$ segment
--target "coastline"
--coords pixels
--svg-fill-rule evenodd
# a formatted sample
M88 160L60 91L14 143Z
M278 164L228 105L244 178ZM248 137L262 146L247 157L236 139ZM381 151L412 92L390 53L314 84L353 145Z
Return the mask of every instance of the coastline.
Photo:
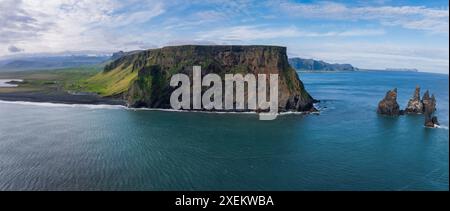
M126 102L123 100L115 98L105 98L92 94L72 94L65 92L18 92L4 93L0 93L0 100L4 101L19 102L27 102L44 103L67 104L73 104L96 105L117 105L126 106Z
M323 178L329 171L344 179L356 174L359 179L360 172L371 171L362 178L362 183L350 183L345 189L378 190L392 189L413 190L447 190L448 117L443 118L443 128L423 128L421 116L413 116L396 119L375 115L375 106L382 94L378 91L390 88L400 74L385 78L383 74L371 73L358 73L357 80L345 81L352 74L305 75L308 86L321 102L314 106L320 110L320 116L315 116L287 113L270 122L257 121L257 114L245 113L207 113L153 109L135 109L122 106L53 104L49 103L6 102L0 100L0 112L4 122L1 126L2 148L5 155L9 155L19 165L6 165L3 182L13 178L14 186L3 186L10 190L21 188L37 190L46 189L71 190L110 189L154 189L187 188L178 179L177 173L185 163L202 162L197 165L191 165L187 170L200 173L188 175L202 180L194 180L199 187L204 184L216 188L227 188L211 179L209 166L215 166L217 175L222 175L219 169L231 169L232 175L243 172L236 165L248 166L250 161L262 176L268 169L266 163L281 164L276 169L277 177L268 176L264 181L276 184L278 178L297 171L310 180L300 180L295 176L286 178L293 190L301 190L310 183L319 184L325 180L333 180L334 176ZM410 89L417 81L424 80L420 85L427 85L430 80L441 99L439 110L441 116L448 114L447 81L431 75L426 78L412 74L413 79L401 81L399 85L399 96L410 97ZM155 172L154 168L146 168L154 161L172 177L174 185L135 183L131 186L107 175L115 174L118 169L129 172L123 180L133 178L137 175L157 181L161 174ZM40 162L35 164L50 171L27 171L19 177L11 177L35 160ZM82 186L67 185L83 176L97 179L99 175L106 175L100 184L97 180L90 180ZM23 184L30 177L46 178L47 175L62 179L55 183L49 183L45 180ZM260 188L260 181L237 179L229 183L246 185L253 181L248 188ZM110 162L88 162L97 160L99 151L105 155L113 155L118 159ZM89 169L98 169L81 175L61 177L61 172L83 172L87 163ZM373 182L373 174L381 179L392 178L388 184ZM351 91L353 86L367 85L366 89ZM245 178L253 178L254 170L245 173ZM324 81L332 83L327 89L322 88ZM430 164L424 168L423 161L425 155ZM385 157L392 161L388 166L381 157ZM406 162L418 165L405 169ZM345 165L349 165L350 174L341 167ZM225 158L234 158L228 162L219 162ZM325 186L339 190L343 186ZM131 168L126 164L140 161ZM321 162L311 166L310 160ZM55 168L54 163L60 164L61 168ZM51 94L51 90L39 92ZM161 161L161 155L168 158ZM17 88L17 93L25 92ZM351 159L363 156L360 160ZM376 166L368 169L369 164ZM431 184L429 180L437 182Z
M255 111L226 111L210 110L212 111L204 110L177 110L165 108L140 108L128 107L125 101L117 98L105 98L92 94L72 94L64 92L54 92L50 93L38 92L18 92L14 93L0 93L0 103L33 105L52 106L65 106L74 107L78 106L83 107L116 108L121 108L134 111L152 111L175 112L198 113L223 114L260 114ZM309 114L320 115L320 108L316 111L302 111L304 112L287 111L279 112L278 115L305 115Z

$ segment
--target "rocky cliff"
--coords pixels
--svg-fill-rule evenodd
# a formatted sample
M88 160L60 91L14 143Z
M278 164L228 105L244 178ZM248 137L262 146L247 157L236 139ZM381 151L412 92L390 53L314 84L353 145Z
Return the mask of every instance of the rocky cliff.
M319 61L311 59L295 58L290 58L289 61L290 65L297 70L302 71L355 71L358 69L349 64L331 64L323 61Z
M192 77L192 67L197 65L202 67L202 75L213 73L220 75L223 79L225 74L279 74L279 111L314 111L314 99L308 94L294 69L289 64L285 47L271 46L203 46L187 45L148 50L125 55L107 65L102 73L91 80L97 82L105 81L115 88L100 88L100 94L122 96L127 100L129 106L134 107L165 108L170 108L170 96L174 88L168 85L173 74L182 73ZM115 80L106 80L105 77L113 77Z

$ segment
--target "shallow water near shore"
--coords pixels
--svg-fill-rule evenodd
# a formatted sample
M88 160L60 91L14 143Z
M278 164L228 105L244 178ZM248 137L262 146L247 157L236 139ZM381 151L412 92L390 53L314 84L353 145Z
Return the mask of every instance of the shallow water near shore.
M15 103L0 102L0 190L448 190L448 151L449 147L448 116L448 75L406 72L341 72L337 73L300 73L300 77L311 95L319 100L320 115L281 115L274 121L259 121L257 115L151 111L124 109L118 106L107 107L95 106L63 106L55 104ZM389 89L398 88L398 102L404 109L416 85L421 85L422 93L427 89L437 97L437 114L442 128L423 128L423 115L402 116L395 118L376 115L376 105Z

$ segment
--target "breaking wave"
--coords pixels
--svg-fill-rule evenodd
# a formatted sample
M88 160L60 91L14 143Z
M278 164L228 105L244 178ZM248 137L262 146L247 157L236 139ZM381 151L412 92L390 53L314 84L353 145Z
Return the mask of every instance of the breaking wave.
M436 128L442 129L449 130L448 126L442 125L436 125Z
M248 114L257 115L261 113L259 113L252 111L241 112L223 111L207 111L185 110L166 109L156 108L131 108L121 105L94 104L71 104L59 103L39 102L17 101L8 101L0 100L0 103L5 104L23 105L28 106L54 107L65 108L77 108L100 109L121 109L133 111L160 111L167 112L198 113L221 114ZM298 112L291 111L287 112L282 112L278 114L279 116L290 115L301 115L309 113L316 114L320 112Z
M70 104L58 103L38 102L18 101L6 101L0 100L0 103L5 104L23 105L30 106L52 107L56 107L75 108L79 108L100 109L124 109L128 107L126 107L121 105L117 105L97 104Z

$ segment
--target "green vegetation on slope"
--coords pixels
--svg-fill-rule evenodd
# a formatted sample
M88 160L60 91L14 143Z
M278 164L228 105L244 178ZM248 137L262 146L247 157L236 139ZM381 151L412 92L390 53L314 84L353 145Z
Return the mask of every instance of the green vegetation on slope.
M110 71L104 72L104 71L97 74L90 78L83 81L79 84L81 89L88 92L94 92L99 94L103 96L112 96L120 94L127 91L132 81L134 81L137 77L138 71L132 71L131 65L124 69L120 68L120 67Z
M198 65L202 67L203 74L215 73L223 77L226 73L243 74L251 73L256 74L262 73L279 74L281 99L281 105L288 109L307 110L311 109L313 100L306 91L295 70L289 65L285 47L269 46L174 46L128 54L117 59L106 65L104 71L83 82L80 86L90 92L94 92L104 96L119 96L127 100L128 105L135 107L141 107L164 108L169 106L171 88L169 84L170 77L178 73L186 74L192 77L192 66Z

